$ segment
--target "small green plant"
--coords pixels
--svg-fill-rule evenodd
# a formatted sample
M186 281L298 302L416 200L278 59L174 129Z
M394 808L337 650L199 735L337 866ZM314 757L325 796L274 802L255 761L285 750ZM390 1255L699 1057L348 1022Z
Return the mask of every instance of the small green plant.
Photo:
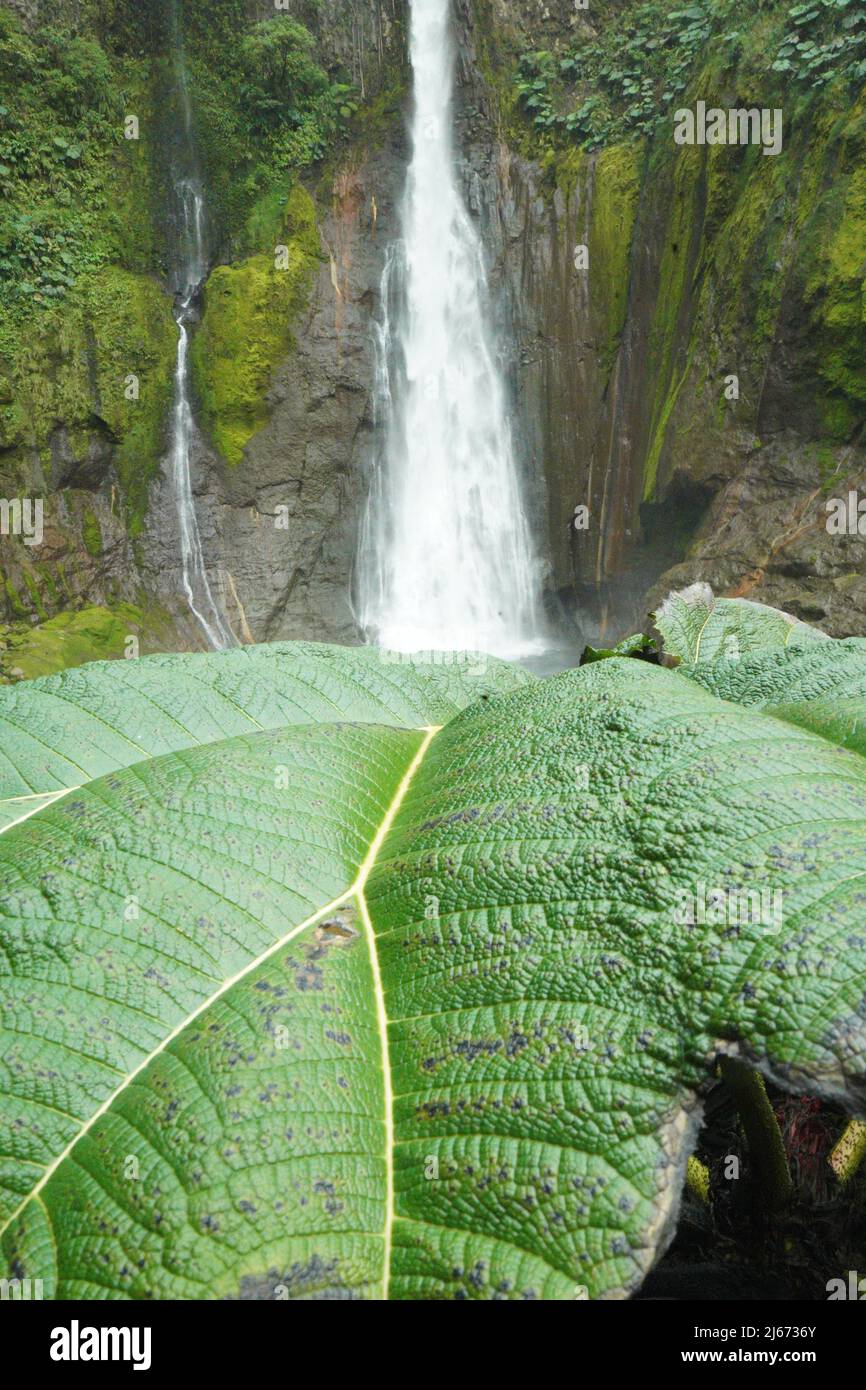
M810 0L810 3L795 5L787 11L790 26L778 48L772 69L799 84L814 88L820 88L839 76L848 82L861 81L866 75L866 7L856 0Z

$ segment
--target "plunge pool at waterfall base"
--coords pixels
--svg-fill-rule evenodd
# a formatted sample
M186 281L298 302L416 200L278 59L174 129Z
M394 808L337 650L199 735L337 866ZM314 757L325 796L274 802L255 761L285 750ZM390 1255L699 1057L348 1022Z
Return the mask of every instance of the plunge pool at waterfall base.
M539 677L554 675L565 670L575 668L579 665L583 647L582 645L547 646L538 652L517 659L517 663Z

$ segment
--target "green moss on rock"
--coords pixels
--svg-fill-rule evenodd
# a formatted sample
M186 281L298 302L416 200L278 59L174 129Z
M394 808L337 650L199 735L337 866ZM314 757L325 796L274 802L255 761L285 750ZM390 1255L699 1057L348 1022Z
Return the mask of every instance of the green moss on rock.
M29 617L29 612L22 600L13 582L8 576L3 576L3 585L7 601L9 608L13 614L23 618Z
M660 460L668 424L684 381L684 374L677 371L678 350L682 347L683 332L688 332L690 279L700 228L696 217L703 173L703 152L695 147L686 147L678 153L671 179L672 200L663 233L664 239L658 281L659 289L653 314L649 338L648 370L655 388L649 435L650 442L644 469L643 495L646 500L653 495Z
M92 606L75 612L63 612L34 627L22 625L0 626L0 683L42 676L97 660L120 659L126 657L128 640L132 636L139 640L142 651L158 647L164 638L168 623L166 615L121 602L113 607Z
M630 279L629 266L640 184L640 146L632 143L612 146L601 151L595 162L589 252L592 291L605 305L607 331L603 358L608 371L613 365L626 317Z
M101 527L98 518L92 510L86 509L82 519L82 537L86 549L91 556L97 558L102 554L103 542Z
M305 188L296 184L284 209L281 240L235 265L218 266L205 284L205 315L193 343L191 359L203 423L220 455L233 467L241 462L245 447L268 420L266 397L276 366L293 346L293 324L307 303L321 255L314 205ZM285 247L286 269L278 269L276 247ZM262 216L261 227L267 230L267 217Z
M51 435L62 425L74 449L84 449L93 429L100 429L114 445L113 460L123 492L130 534L137 534L143 522L148 490L164 442L165 422L170 399L177 338L169 297L154 279L108 265L90 275L59 309L46 313L18 343L11 366L15 397L8 407L7 427L25 451L38 451L45 464L49 464Z
M25 570L23 574L24 583L30 596L31 602L36 613L41 620L47 619L48 615L42 600L37 582L31 571Z
M817 366L828 387L857 403L866 402L866 216L866 170L861 163L840 180L827 196L824 209L827 229L823 252L807 282L806 291L818 345Z

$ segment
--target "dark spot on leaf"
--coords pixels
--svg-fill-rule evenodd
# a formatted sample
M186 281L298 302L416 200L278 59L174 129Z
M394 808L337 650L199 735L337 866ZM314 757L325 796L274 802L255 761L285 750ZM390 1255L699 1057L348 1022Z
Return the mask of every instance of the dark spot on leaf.
M360 933L355 923L357 915L354 907L347 907L342 909L316 927L314 934L316 941L324 946L345 946L358 938Z

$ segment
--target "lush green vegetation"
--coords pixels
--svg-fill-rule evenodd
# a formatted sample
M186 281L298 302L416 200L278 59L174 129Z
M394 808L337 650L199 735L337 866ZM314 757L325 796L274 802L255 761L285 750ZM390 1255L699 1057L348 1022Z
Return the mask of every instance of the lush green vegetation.
M616 13L615 21L602 28L596 41L581 43L562 55L546 51L527 52L520 57L517 89L523 109L531 116L535 130L573 137L592 148L621 138L624 133L645 133L651 130L689 83L696 59L712 34L716 7L712 0L703 0L686 8L651 3Z
M866 8L856 0L810 0L789 8L784 32L770 70L782 73L799 85L818 88L838 78L850 83L866 80Z
M135 111L142 118L147 72L141 59L107 53L96 38L62 28L44 27L29 36L10 12L0 8L0 194L0 302L6 327L2 346L9 347L11 330L36 307L47 311L109 262L137 270L153 263L153 241L147 204L146 163L138 143L124 140L124 114Z
M104 47L95 36L72 27L42 26L29 35L9 11L0 8L0 195L0 299L6 331L0 347L9 350L14 328L38 308L46 311L108 263L134 270L156 270L160 260L148 192L148 146L153 137L152 64L159 54L142 54L124 27L106 26L121 48ZM285 196L293 176L322 158L353 116L357 104L348 83L332 79L316 61L312 34L301 24L283 15L248 30L241 6L208 4L206 22L195 4L189 8L190 60L196 95L197 131L214 185L213 197L229 228L242 236L253 208L277 188ZM141 140L124 139L124 116L130 112L139 116Z
M153 93L153 64L159 53L147 51L148 32L129 14L112 7L102 18L104 43L82 27L42 25L30 35L10 12L0 8L0 192L4 197L0 213L0 354L13 378L17 373L23 326L35 318L37 334L52 323L51 311L63 303L63 315L88 314L101 294L101 273L109 266L136 272L158 272L164 258L152 206L150 155L160 133ZM322 158L353 114L356 105L347 83L331 79L315 59L313 38L305 27L284 15L248 29L243 6L225 3L186 7L198 133L211 181L217 221L243 251L265 251L283 222L286 197L296 174ZM138 115L140 140L124 139L124 117ZM111 335L110 320L94 333L97 352ZM33 421L37 442L50 421ZM160 35L167 35L165 13Z
M673 0L652 0L648 3L604 10L599 20L591 9L584 37L562 51L527 51L520 56L515 81L519 104L539 134L549 141L575 140L591 149L629 136L650 134L681 102L700 70L737 69L743 94L752 100L758 78L763 83L763 106L782 91L782 83L794 82L800 94L814 93L831 82L854 83L866 78L866 7L857 0L816 0L789 8L765 3L747 12L732 0L695 0L686 6Z
M47 467L52 433L62 423L73 448L83 449L95 419L115 443L114 463L121 486L123 511L132 534L141 527L149 486L162 443L176 337L169 299L157 279L161 250L152 211L151 124L152 105L149 62L140 50L141 35L128 32L117 9L102 6L103 38L86 10L77 23L66 17L27 33L10 11L0 9L0 189L0 373L6 384L0 409L0 427L8 453L0 464L0 476L14 489L35 449ZM126 139L126 116L138 118L139 139ZM124 392L130 374L138 378L138 397L132 401ZM92 555L96 540L92 525L81 540Z
M164 442L177 336L164 277L168 261L163 210L175 108L165 97L177 84L173 55L180 37L169 0L142 6L129 0L60 4L30 32L7 8L0 8L0 444L0 492L13 493L29 485L35 456L51 477L53 440L62 430L65 450L84 458L95 430L111 450L111 466L120 486L112 501L134 539L143 527L151 483ZM230 463L264 418L264 398L275 359L291 344L291 320L304 300L318 252L314 210L297 180L339 142L356 108L345 75L325 71L308 28L285 15L251 27L245 5L234 0L188 1L180 9L209 205L217 234L214 255L247 259L222 269L208 292L209 318L194 360L205 423ZM44 620L60 602L28 555L23 575L1 574L5 612L10 619ZM67 510L83 557L98 558L103 543L94 514L86 505ZM273 271L275 244L289 245L289 274ZM127 139L126 117L138 118L137 139ZM234 350L246 353L242 365L225 361Z
M291 181L323 159L348 130L358 101L345 74L325 72L312 35L304 25L283 14L248 28L246 19L229 0L218 6L207 5L204 16L198 3L187 7L186 41L196 117L196 132L208 175L208 192L211 209L234 254L271 250ZM274 209L273 219L262 218L262 209Z
M325 73L313 60L314 39L306 28L289 17L280 16L275 19L257 24L240 43L241 95L248 113L249 126L254 133L267 136L280 131L288 146L283 156L296 162L300 158L320 157L337 128L338 121L349 117L354 109L348 85L331 83Z

